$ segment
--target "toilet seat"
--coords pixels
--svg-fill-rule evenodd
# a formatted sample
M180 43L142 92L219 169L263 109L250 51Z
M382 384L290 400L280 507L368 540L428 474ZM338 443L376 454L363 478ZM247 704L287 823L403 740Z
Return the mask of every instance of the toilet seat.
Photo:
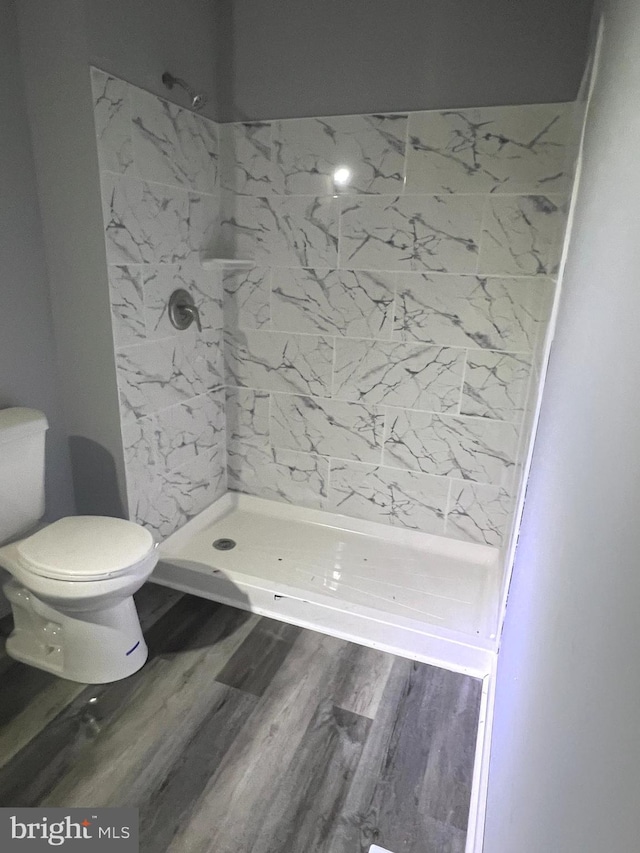
M83 582L104 580L134 571L136 567L147 560L155 549L155 543L150 533L139 525L122 519L96 516L74 516L58 520L31 536L15 544L14 560L25 571L38 576L55 580Z

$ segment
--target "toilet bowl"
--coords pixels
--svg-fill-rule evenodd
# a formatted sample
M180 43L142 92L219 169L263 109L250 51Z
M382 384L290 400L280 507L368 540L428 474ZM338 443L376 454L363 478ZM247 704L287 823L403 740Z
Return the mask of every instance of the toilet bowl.
M148 654L132 595L149 577L158 559L152 535L139 525L119 518L88 516L63 518L34 532L45 512L45 434L49 424L42 412L26 408L15 407L0 410L0 547L0 566L8 570L13 578L2 587L13 609L14 629L6 644L7 653L14 658L71 680L87 683L106 683L128 676L143 666Z
M150 533L132 522L108 517L78 516L64 518L45 527L31 536L0 548L0 563L13 577L3 587L14 613L14 630L6 642L7 653L16 659L71 680L87 683L104 683L118 680L135 672L145 663L148 652L141 630L132 595L150 576L157 561L156 547Z

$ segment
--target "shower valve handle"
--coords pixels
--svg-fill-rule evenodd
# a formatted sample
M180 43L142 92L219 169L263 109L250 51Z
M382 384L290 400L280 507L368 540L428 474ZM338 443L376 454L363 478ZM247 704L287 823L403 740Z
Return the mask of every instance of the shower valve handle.
M199 310L189 292L183 289L177 289L172 294L169 301L168 311L170 321L175 328L179 330L187 330L195 320L199 332L202 332L202 328Z
M198 331L202 333L202 327L200 318L199 309L194 305L182 305L177 308L189 317L191 322L195 321Z

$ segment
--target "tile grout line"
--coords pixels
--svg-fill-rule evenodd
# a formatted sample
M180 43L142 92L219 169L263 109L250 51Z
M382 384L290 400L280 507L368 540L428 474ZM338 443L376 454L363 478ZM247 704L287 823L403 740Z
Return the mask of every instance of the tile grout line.
M331 382L330 395L328 399L335 400L336 378L337 349L337 339L335 335L332 340L332 359L331 378Z
M405 142L404 161L403 165L404 171L404 178L402 190L402 194L406 196L409 179L409 166L410 144L410 131L409 133L411 118L410 114L407 114L405 128Z
M460 385L458 401L458 410L456 414L463 417L462 408L462 403L468 360L468 356L469 350L465 349L463 358L462 373L461 381Z
M380 463L381 467L385 467L386 449L386 444L389 438L390 432L390 412L389 407L383 405L381 407L384 413L383 428L382 442L380 458Z
M326 396L313 395L302 391L287 391L259 388L247 385L241 385L227 384L227 388L288 397L301 397L323 403L332 403L361 406L365 408L376 409L388 408L393 410L418 414L430 415L444 420L453 419L465 422L475 422L479 424L502 424L518 426L520 420L506 420L487 416L462 414L454 412L403 406L382 402L370 403L360 400L352 400ZM173 407L184 405L196 397L156 410L149 414L154 414ZM207 393L216 393L219 389L212 389L197 396L203 396ZM139 417L147 417L146 414Z
M454 479L450 480L447 494L446 507L444 519L444 530L443 532L445 536L448 532L449 520L449 514L451 510L451 506L453 487L453 480Z

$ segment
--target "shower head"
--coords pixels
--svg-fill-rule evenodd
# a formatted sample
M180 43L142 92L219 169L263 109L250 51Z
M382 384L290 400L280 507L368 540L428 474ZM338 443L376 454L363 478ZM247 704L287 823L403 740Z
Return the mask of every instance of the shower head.
M194 110L200 110L206 102L206 96L197 93L183 80L174 76L168 72L164 72L162 76L162 81L166 88L170 90L176 85L183 89L188 95L190 99L190 107Z

